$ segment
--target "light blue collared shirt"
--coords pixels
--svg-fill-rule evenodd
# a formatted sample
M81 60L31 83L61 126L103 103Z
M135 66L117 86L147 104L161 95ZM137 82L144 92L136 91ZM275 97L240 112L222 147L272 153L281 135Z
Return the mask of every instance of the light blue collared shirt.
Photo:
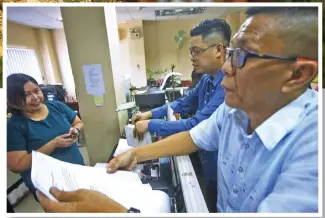
M212 114L210 118L202 122L191 130L190 134L195 144L201 148L210 151L219 149L218 166L218 197L217 208L218 212L305 212L312 213L318 211L318 94L314 91L309 89L299 97L275 113L259 126L255 130L251 135L246 134L249 119L246 113L240 110L230 108L224 103Z

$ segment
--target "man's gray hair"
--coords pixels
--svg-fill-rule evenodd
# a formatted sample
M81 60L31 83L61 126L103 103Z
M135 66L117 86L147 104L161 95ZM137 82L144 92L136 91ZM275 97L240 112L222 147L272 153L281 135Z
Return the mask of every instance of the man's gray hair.
M250 7L246 10L246 14L250 17L254 16L263 15L270 16L270 19L274 19L276 27L276 32L278 36L283 42L285 46L285 55L295 57L302 57L312 59L318 59L318 7Z

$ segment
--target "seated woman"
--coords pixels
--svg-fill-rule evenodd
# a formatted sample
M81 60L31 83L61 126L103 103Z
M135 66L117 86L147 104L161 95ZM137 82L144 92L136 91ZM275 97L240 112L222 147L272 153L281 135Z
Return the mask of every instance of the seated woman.
M37 151L48 155L59 160L75 164L85 165L83 159L76 142L79 132L83 130L83 124L74 111L63 103L56 101L44 101L44 97L36 80L28 75L22 74L13 74L7 77L7 103L9 111L12 113L12 117L7 121L7 163L8 167L12 172L20 174L24 182L33 194L37 201L36 190L32 183L31 178L32 151Z

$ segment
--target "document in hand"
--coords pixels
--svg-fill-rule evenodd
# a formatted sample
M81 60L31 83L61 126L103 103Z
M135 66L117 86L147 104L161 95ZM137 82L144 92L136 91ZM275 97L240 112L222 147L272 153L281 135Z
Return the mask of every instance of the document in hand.
M167 114L167 119L168 121L172 121L176 120L175 115L174 117L174 112L170 105L168 105Z
M119 142L117 147L115 151L113 156L115 157L120 154L125 152L133 148L134 147L129 146L126 139L119 139Z
M125 132L127 140L127 144L130 146L134 147L149 144L153 143L152 142L151 136L149 132L145 132L144 135L143 139L144 140L140 141L136 138L134 138L133 133L135 126L131 124L129 124L125 126Z
M32 156L32 181L35 187L50 199L57 201L49 192L49 189L53 186L61 190L68 191L74 191L80 189L86 189L98 191L104 194L127 208L133 207L139 209L143 213L170 213L170 203L168 195L164 192L153 190L150 185L144 185L141 181L136 173L124 171L118 171L113 174L107 174L105 168L97 168L72 164L70 163L63 162L41 153L33 151Z

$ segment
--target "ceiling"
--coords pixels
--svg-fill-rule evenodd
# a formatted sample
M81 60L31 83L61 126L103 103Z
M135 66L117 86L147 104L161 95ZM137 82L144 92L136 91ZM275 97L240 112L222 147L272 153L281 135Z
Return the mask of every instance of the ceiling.
M208 17L219 17L231 12L236 12L241 11L245 8L233 7L210 7L206 8L202 14L191 15L169 16L161 17L155 15L155 10L160 9L175 9L180 7L116 7L117 19L117 23L125 22L131 20L146 20L150 21L159 20L168 20L187 19L194 18L199 20L201 16ZM63 28L62 18L61 16L60 7L44 7L7 7L7 19L13 22L29 26L39 28L55 29L59 29Z
M63 18L61 18L61 14L60 7L7 7L7 20L10 21L21 24L33 27L40 28L55 29L59 29L63 28L63 23L59 20Z
M147 20L151 21L158 20L166 20L189 19L200 19L200 17L216 17L214 18L220 17L228 13L232 12L236 12L244 10L244 8L242 7L210 7L206 8L202 14L189 15L171 16L162 17L158 16L155 15L155 10L168 9L176 9L180 7L116 7L117 17L117 22L119 23L131 20ZM181 7L184 8L186 7Z

